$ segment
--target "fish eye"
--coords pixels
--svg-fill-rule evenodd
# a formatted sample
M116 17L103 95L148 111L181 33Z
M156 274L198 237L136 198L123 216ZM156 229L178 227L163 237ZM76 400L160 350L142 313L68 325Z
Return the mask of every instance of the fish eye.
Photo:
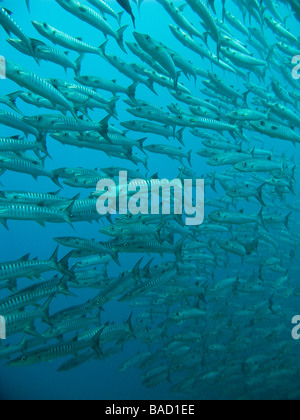
M27 357L25 356L24 357L23 355L22 360L24 363L27 359Z
M124 248L128 248L129 246L129 244L128 243L124 243Z
M245 161L243 164L243 167L247 167L247 163Z
M146 35L145 38L147 41L150 40L150 36L148 35Z
M114 231L115 229L112 225L110 228L111 231Z

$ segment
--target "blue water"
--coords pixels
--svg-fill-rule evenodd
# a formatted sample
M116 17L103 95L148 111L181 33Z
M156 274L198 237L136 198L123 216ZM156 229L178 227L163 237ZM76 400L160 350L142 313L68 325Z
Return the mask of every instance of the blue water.
M147 346L135 340L126 344L122 353L102 361L91 361L67 373L58 373L57 369L65 359L23 368L7 368L4 362L0 362L0 396L4 399L150 399L164 399L189 398L187 394L173 394L169 390L172 385L166 381L153 388L144 387L140 378L141 370L131 369L121 374L118 369L122 362L140 351L148 350ZM76 224L76 235L68 224L48 224L46 229L34 222L8 221L9 231L0 226L0 261L15 260L30 252L32 258L48 259L56 247L53 237L74 236L100 240L109 239L98 232L101 225L83 222ZM274 318L272 323L264 326L272 331L283 324L286 328L278 341L260 341L259 351L268 356L274 355L283 369L285 360L288 373L283 374L282 389L269 372L260 370L259 386L247 378L247 385L243 391L243 395L248 392L250 397L287 398L290 381L292 392L299 381L297 374L300 367L296 357L299 345L291 339L290 319L298 312L298 298L282 301L282 314ZM68 13L52 0L31 0L31 13L29 14L24 0L8 0L1 4L13 12L13 17L30 37L42 39L31 24L31 20L44 21L68 34L82 38L87 43L97 46L105 41L103 34ZM181 45L172 35L168 27L173 21L157 2L144 0L140 13L133 7L136 17L137 31L150 34L194 62L197 67L211 70L210 63ZM54 160L46 159L46 169L51 170L64 167L102 168L113 166L137 169L132 163L119 159L106 157L105 153L61 145L49 137L47 142L49 153ZM0 27L1 55L29 69L44 78L54 77L72 82L74 72L70 69L66 75L61 67L42 60L40 68L31 57L24 56L6 43L7 34ZM41 178L36 182L30 176L7 171L0 179L4 190L50 192L58 189L49 179ZM81 74L88 74L117 80L118 84L129 86L132 82L97 55L85 54ZM149 175L140 164L139 168L142 178L158 172L160 177L172 179L178 175L178 162L162 156L151 154L149 160ZM292 144L264 137L254 133L253 137L262 139L267 150L273 150L298 164L299 158L299 148L294 148ZM164 107L175 101L166 89L154 85L158 95L154 95L144 85L137 88L137 97ZM101 321L121 323L126 321L132 308L114 301L105 306ZM76 293L78 298L57 297L51 304L50 313L83 302L96 295L97 291L79 289ZM112 263L109 268L109 276L116 277L123 271L131 269L141 256L120 254L121 268ZM190 398L222 398L219 389L214 393L214 382L204 382L197 387L197 394L191 393ZM206 164L206 160L193 152L192 167L199 177L208 178L208 174L216 170ZM216 273L216 279L229 276L234 272L245 270L240 258L233 256L223 273L220 267ZM244 92L242 80L214 66L214 71L229 84ZM109 39L107 52L117 54L130 63L139 60L129 52L127 56L121 51L113 39ZM184 137L187 150L197 151L202 148L200 139L192 136L187 128ZM217 359L222 364L223 360L232 357L242 364L244 358L257 353L257 346L252 351L251 345L245 354L220 354ZM120 129L119 122L134 119L126 111L127 105L120 100L117 106L119 119L112 122ZM197 96L206 99L200 92L201 77L196 84L182 75L180 81ZM1 80L1 94L8 94L18 90L19 86L8 80ZM18 105L25 115L52 112L37 109L18 100ZM290 287L296 287L298 256L290 264ZM65 187L61 195L71 197L79 193L86 198L90 191ZM294 35L299 36L299 22L289 15L286 25ZM241 301L247 304L260 304L262 299L268 299L269 292L264 297L240 296ZM128 23L129 27L125 33L125 40L134 41L131 18L125 15L122 24ZM256 215L260 207L242 200L238 206ZM242 20L242 14L233 2L227 1L226 9ZM228 325L224 342L234 341L236 329ZM184 14L196 25L200 26L197 16L187 7ZM217 195L207 188L206 199L217 199L224 194L219 186ZM1 138L17 134L16 130L1 126ZM227 376L225 370L222 384L230 386L236 379L233 373ZM168 144L167 140L150 134L148 143ZM93 120L99 121L106 116L104 110L89 113ZM7 339L6 344L19 343L23 335ZM228 298L228 312L221 315L221 319L231 314L230 303L232 294ZM154 256L157 263L170 260L170 256L160 257ZM264 34L273 44L275 40L269 29ZM23 288L32 283L23 278L18 284ZM299 189L296 184L297 196L288 197L291 202L299 200ZM247 44L240 33L233 29L232 34ZM116 1L108 1L115 10L121 10ZM216 1L218 15L221 19L221 1ZM108 16L109 23L117 30L117 22ZM60 258L70 250L60 246ZM210 40L209 47L216 54L216 44ZM130 133L130 137L138 139L144 136L137 133ZM275 72L275 77L286 87L286 82ZM256 329L254 324L250 340L255 340ZM254 264L246 269L251 273L258 267ZM238 377L237 385L246 386L242 378ZM75 60L79 55L71 51L68 55ZM1 300L10 292L0 291ZM284 16L289 14L285 7L280 7ZM215 208L206 207L206 219L209 213ZM299 234L299 226L296 222L293 230ZM291 249L287 247L282 251L288 255ZM215 169L221 173L225 171L222 166ZM110 94L98 91L104 96L110 98ZM253 83L259 83L252 74ZM52 278L49 273L42 278ZM256 386L262 393L255 393ZM216 301L216 313L220 304ZM140 311L134 310L134 318ZM267 394L262 391L266 384ZM272 81L268 78L265 87ZM275 212L280 204L276 202ZM213 320L212 326L219 321ZM274 366L279 367L275 359ZM298 251L295 243L294 252ZM145 262L150 259L145 255ZM1 109L8 109L1 105Z

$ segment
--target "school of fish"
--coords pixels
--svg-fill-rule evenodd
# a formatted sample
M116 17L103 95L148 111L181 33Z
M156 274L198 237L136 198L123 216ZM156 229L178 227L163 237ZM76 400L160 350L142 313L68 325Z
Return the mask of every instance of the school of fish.
M1 35L20 56L19 63L6 58L6 78L16 84L16 91L0 97L0 125L15 130L12 137L0 137L0 171L31 175L35 180L47 176L60 191L54 193L8 191L2 184L0 194L0 222L6 230L16 221L34 221L47 228L52 224L65 223L70 226L70 236L53 238L53 255L47 260L33 259L30 252L18 261L0 262L0 314L6 318L8 344L4 340L0 345L0 358L6 366L15 368L60 360L59 372L66 372L92 360L97 363L123 352L124 360L119 373L138 367L143 386L152 388L164 382L174 396L183 398L252 399L264 397L299 399L297 350L291 338L291 319L297 312L297 299L300 295L297 279L300 237L298 217L300 201L296 182L300 135L300 81L293 78L293 57L300 54L299 34L288 28L300 21L300 0L186 0L180 4L167 0L155 0L168 15L170 35L176 40L179 49L173 50L164 42L140 31L139 18L145 6L142 0L118 0L107 4L102 0L55 0L68 20L89 26L100 40L104 34L102 45L90 45L80 38L48 23L34 20L30 12L30 0L26 0L29 14L23 18L32 21L35 38L29 37L15 19L7 1L0 3ZM148 168L157 156L177 161L180 179L205 179L205 222L200 226L186 227L181 217L170 215L100 216L97 211L97 182L108 177L116 180L120 170L127 170L129 179L157 179L159 174L149 174ZM96 154L122 159L125 167L47 169L48 162L56 158L48 152L48 144L52 141ZM129 79L126 86L95 69L88 75L82 71L86 57L91 53ZM44 60L66 69L66 79L44 78L38 66ZM94 239L76 235L76 226L88 222L99 222ZM122 308L119 323L102 322L106 307L112 303ZM119 256L137 253L135 265L124 272ZM84 289L90 290L90 299L74 306L69 303ZM53 304L59 295L69 296L65 309L55 313ZM125 357L126 344L134 340L138 349L132 358ZM20 64L24 54L32 58L33 71ZM169 99L164 108L154 102L156 97ZM142 85L150 94L145 100L138 94ZM23 114L24 103L32 108L32 117ZM212 168L203 173L195 159ZM239 8L242 19L231 13L232 5ZM26 278L33 281L31 287L22 286ZM109 274L111 266L120 274L114 277ZM118 111L121 105L126 108L120 120ZM92 110L100 115L96 120L90 117ZM10 343L10 338L16 335L20 341ZM193 62L185 54L194 56Z

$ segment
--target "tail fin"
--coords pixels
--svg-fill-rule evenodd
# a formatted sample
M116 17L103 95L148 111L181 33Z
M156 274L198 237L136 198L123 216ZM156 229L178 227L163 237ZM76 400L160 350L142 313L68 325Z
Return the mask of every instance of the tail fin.
M176 137L180 143L184 146L185 146L184 142L183 141L183 133L186 127L181 128L176 134Z
M140 82L137 82L128 87L127 91L127 95L129 98L135 102L136 102L136 89L139 83Z
M263 213L264 207L262 207L258 215L259 220L260 220L263 227L267 230L268 230L265 225L264 219L263 217Z
M71 219L73 206L75 200L73 200L65 209L63 215L65 221L74 229Z
M40 309L40 315L43 321L47 323L49 325L53 325L49 316L49 308L53 298L54 298L54 294L50 296Z
M101 52L99 54L104 57L106 56L106 48L108 41L107 39L103 44L100 45L99 49Z
M134 278L139 280L140 282L140 267L142 260L143 262L143 256L134 267L132 271Z
M183 245L185 241L186 238L182 238L178 243L177 241L176 247L175 254L177 258L178 261L182 263L183 263L182 255Z
M291 212L286 216L285 221L284 223L287 229L289 229L289 226L290 218L293 213L294 212Z
M78 76L81 72L81 65L84 58L84 54L80 54L76 61L75 62L76 67L75 71L75 75Z
M147 155L144 150L143 146L144 142L149 138L146 137L144 138L143 138L137 141L137 143L136 147L143 153L147 156Z
M157 93L154 88L153 84L154 82L149 79L145 81L145 85L157 96Z
M130 25L126 25L122 27L116 32L118 33L118 37L117 42L120 47L123 51L124 52L127 54L127 52L124 46L123 37L125 31L128 27Z
M124 13L124 11L123 11L119 13L118 14L118 21L120 27L121 25L121 23L122 17Z
M51 265L52 263L53 268L58 269L59 272L58 261L58 252L59 246L57 246L53 254L50 259Z
M51 180L61 189L63 188L60 183L59 180L59 176L52 173Z
M128 325L130 333L134 338L136 338L134 332L132 324L132 320L133 312L132 312L129 317L126 323Z
M8 98L10 103L10 108L11 108L18 113L22 115L24 115L23 114L16 105L16 99L21 95L19 94L23 93L22 91L18 91L11 94L7 95Z
M192 150L190 150L188 154L188 161L191 168L192 166L191 160L192 156Z
M70 273L69 268L69 260L72 256L74 251L72 251L69 253L58 262L59 271L65 274L71 275L72 277L72 273Z
M262 191L265 185L266 185L265 183L263 184L257 189L257 193L256 197L259 202L264 206L265 206L265 204L262 198Z
M111 141L108 137L109 120L111 119L111 115L106 116L104 119L100 121L99 126L98 132L107 140L111 143Z
M40 133L39 137L37 138L37 142L39 146L39 150L42 152L51 159L52 159L48 152L47 147L46 141L47 135L47 133Z
M114 116L118 116L117 115L116 105L118 101L121 98L118 96L114 96L116 97L111 98L109 102L109 105L110 115Z
M63 277L60 282L58 286L58 292L67 296L78 297L74 294L68 289L67 282L69 278L68 276L63 276Z

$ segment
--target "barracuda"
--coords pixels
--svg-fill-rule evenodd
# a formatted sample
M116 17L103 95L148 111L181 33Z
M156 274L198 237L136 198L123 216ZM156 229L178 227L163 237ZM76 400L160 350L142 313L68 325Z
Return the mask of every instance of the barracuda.
M146 80L137 73L136 73L132 67L123 60L117 56L115 55L110 55L105 52L105 45L103 45L102 48L103 54L109 63L117 69L127 77L131 79L134 83L138 83L146 85L152 92L156 94L155 90L154 90L152 82L150 80Z
M88 0L90 4L91 4L97 8L98 8L101 13L105 15L107 14L111 16L117 20L120 26L121 22L121 19L124 13L125 12L116 13L107 3L102 0Z
M48 206L57 205L61 205L69 203L69 204L75 199L79 197L77 196L72 200L68 198L58 196L59 191L47 194L41 193L20 192L16 191L0 191L0 205L2 200L7 203L31 204Z
M51 26L45 22L32 21L33 25L40 34L51 41L53 43L80 53L80 54L89 53L98 55L102 57L102 52L100 47L95 47L86 43L80 38L75 38ZM37 45L37 53L40 58L47 57L48 46L46 49L43 45ZM76 73L78 73L81 67L77 65L75 68ZM74 69L74 64L72 66ZM63 55L67 56L61 53Z
M64 108L57 106L53 105L52 102L47 99L35 94L31 92L22 92L19 94L19 98L29 105L32 105L38 108L44 108L52 110L57 110L63 113L65 112Z
M235 198L246 198L255 197L261 205L265 206L265 204L262 198L262 191L266 184L261 185L260 187L256 188L248 184L244 185L238 185L234 187L227 191L227 195L230 197Z
M112 242L111 245L114 250L121 253L138 253L142 252L160 254L158 255L171 254L176 255L180 262L182 262L182 256L181 256L183 244L185 240L185 238L176 243L175 245L171 245L167 243L162 244L157 241L133 241L125 242L120 241Z
M258 59L249 55L238 52L228 47L221 47L221 52L227 57L235 64L240 67L250 70L254 68L262 66L263 67L268 67L269 65L267 61L261 60Z
M203 58L206 57L206 58L210 58L210 53L206 47L202 44L197 43L186 33L179 27L170 24L169 26L171 31L176 38L185 46L198 54Z
M101 228L99 232L108 236L119 238L130 237L133 235L137 236L142 236L146 237L153 236L160 242L162 242L160 235L162 229L164 225L164 222L158 226L153 227L153 225L149 225L141 223L136 224L132 223L133 224L123 224L125 225L118 224L112 225L102 229Z
M95 76L77 76L73 79L79 83L85 86L103 90L113 93L113 94L122 93L126 94L130 98L135 99L136 89L138 85L137 82L127 88L122 87L122 86L117 84L115 80L112 81Z
M81 68L82 55L79 56L75 63L68 57L68 52L63 53L56 49L47 45L41 41L40 41L31 38L31 42L34 48L35 54L37 60L43 60L47 62L52 62L61 66L65 69L66 73L69 68L74 70L75 74L79 72ZM23 54L31 56L31 54L27 47L21 40L15 39L8 39L7 42Z
M192 118L194 119L190 119L190 126L196 128L208 129L213 130L219 132L229 131L237 134L241 134L241 130L239 126L221 122L217 120L202 118Z
M219 60L220 50L220 34L214 18L210 10L209 9L202 0L187 0L187 2L192 9L193 9L195 13L197 13L202 20L202 22L205 28L206 28L213 39L217 44L217 55Z
M276 96L282 101L286 104L287 103L291 104L291 105L295 106L296 109L298 109L296 101L293 100L290 95L288 91L282 87L282 85L277 81L272 81L272 88Z
M63 343L62 344L49 346L41 350L34 351L30 353L25 353L17 359L13 360L6 365L10 367L28 366L39 363L52 361L52 360L72 354L76 355L80 351L85 349L89 347L92 347L98 357L102 359L102 353L99 346L99 339L101 334L104 327L102 327L96 336L91 340L86 340L78 341L74 339Z
M272 161L270 157L268 160L252 159L248 159L247 161L241 162L237 164L234 166L238 171L243 172L269 172L278 171L276 170L284 171L284 164L285 166L284 160L280 163Z
M294 130L286 126L275 123L276 122L262 120L264 121L252 122L250 124L253 129L267 136L278 139L282 140L286 140L292 142L293 144L300 143L300 135Z
M83 121L85 120L71 118L60 115L50 114L45 114L29 117L24 117L23 120L25 123L31 125L40 131L48 132L65 131L73 131L82 133L88 131L97 131L102 134L106 135L110 116L105 117L99 124L91 121Z
M213 221L217 223L222 223L234 225L234 224L238 225L249 224L253 223L256 224L260 223L260 224L264 225L263 213L263 209L262 208L258 216L247 215L242 211L238 213L231 212L227 211L222 211L218 210L209 214L209 218Z
M0 95L0 103L5 105L7 106L16 112L22 115L22 113L16 105L16 100L18 97L20 92L16 92L8 95Z
M150 133L160 135L168 139L169 139L174 136L174 132L170 129L169 125L162 125L151 123L147 121L141 121L131 120L133 121L129 121L121 123L123 127L132 131L140 132L145 133ZM183 128L176 133L175 132L175 137L183 146L183 134L184 128Z
M179 74L176 69L174 62L166 46L160 42L157 41L150 37L149 35L135 32L133 34L137 42L142 49L147 53L165 69L174 82L175 90L177 85L178 81Z
M156 71L146 67L145 66L134 63L135 64L131 64L132 68L138 73L147 77L151 80L152 83L156 83L163 87L165 87L169 89L174 89L174 82L171 78L159 73ZM191 93L191 91L183 85L181 83L177 83L176 87L176 91L183 92L189 94Z
M232 152L233 153L219 154L218 152L218 154L207 161L207 164L211 166L234 165L240 162L244 162L252 159L252 156L248 154L242 152L238 153Z
M32 56L35 57L33 48L30 39L26 36L22 30L18 25L13 19L12 16L12 12L2 7L0 7L0 23L8 34L10 36L11 32L12 33L18 37L19 39L23 41L31 53Z
M40 139L40 133L34 128L27 124L23 122L23 118L21 116L10 113L0 110L0 123L6 126L8 126L16 129L22 132L27 136L30 134L36 137L36 139Z
M61 341L65 334L83 329L86 330L90 329L92 325L99 324L99 316L91 318L83 318L83 317L75 319L65 319L60 322L56 322L55 325L50 328L42 334L42 338L46 340L56 339ZM53 317L51 317L49 322L53 322Z
M37 309L33 311L26 311L8 315L5 318L6 322L7 336L13 335L23 332L27 334L32 335L36 337L41 337L36 331L34 327L34 321L39 318L45 322L45 323L50 324L51 322L49 316L49 307L54 296L50 296L44 304L44 305Z
M234 111L228 114L227 113L227 118L234 121L252 121L267 120L269 116L269 113L265 114L262 112L256 110L246 109L239 109L241 110Z
M13 171L15 172L26 173L32 176L36 180L41 176L50 178L55 184L61 188L58 178L53 172L49 172L43 169L39 162L32 161L32 162L19 157L17 156L19 155L11 156L0 155L0 168L7 170Z
M66 10L77 17L81 20L88 23L92 26L101 31L106 36L110 36L114 38L117 42L121 49L126 53L123 43L123 35L128 26L127 25L121 28L116 32L112 28L101 16L92 9L83 4L76 0L56 0L57 3Z
M281 118L289 122L293 126L300 127L300 119L297 114L292 111L288 108L278 103L266 103L266 106L268 106L274 114L278 115Z
M45 79L41 78L32 72L26 69L19 66L13 62L7 61L6 66L7 77L12 80L20 86L24 87L33 92L49 100L54 106L59 105L68 110L76 117L73 105L68 101L66 100L64 96L49 83Z
M274 18L270 17L266 17L265 20L266 23L273 32L283 38L292 43L297 45L300 41L291 33L280 23L276 22Z
M203 41L205 41L205 39L203 35L194 27L184 15L175 5L172 1L166 0L158 0L158 2L162 5L172 18L177 25L188 33L191 37L195 36L199 38Z
M70 91L77 92L80 94L85 95L90 98L95 100L96 101L105 105L109 104L109 101L102 96L94 90L86 88L86 87L72 83L62 80L51 78L53 79L49 79L49 82L56 88L60 91L68 90Z
M120 299L119 300L120 302L124 302L132 300L140 296L141 296L148 291L155 291L156 288L161 286L167 283L177 275L178 269L177 264L175 264L173 268L167 271L165 271L148 281L144 282L141 286L139 286L124 296Z
M24 256L21 260L15 261L0 264L0 281L11 279L15 279L22 278L26 277L30 279L38 278L40 274L54 270L54 271L61 272L67 271L68 269L65 258L60 262L58 262L58 246L54 253L49 260L28 260L29 255Z
M75 188L84 188L88 189L92 188L102 179L104 178L100 177L82 176L77 176L76 178L72 179L68 179L64 181L64 184ZM120 154L120 149L119 152Z
M14 345L10 344L10 345L4 347L0 347L0 360L6 359L10 359L10 357L16 355L16 354L25 352L26 350L27 345L26 342L27 337L25 336L19 344Z
M126 44L132 53L142 60L142 61L148 65L156 71L161 74L168 76L168 72L159 64L147 53L141 49L139 45L135 42L126 42Z
M142 118L146 118L148 120L157 122L162 123L166 125L174 126L175 125L173 117L168 113L167 113L162 110L159 111L149 107L138 107L136 108L132 108L127 110L128 112L136 117Z
M203 107L215 112L218 114L219 113L219 109L213 105L208 101L202 100L199 98L191 96L193 95L189 95L179 92L174 92L170 91L171 95L176 99L189 105Z
M192 151L188 152L188 153L181 147L174 148L174 147L162 145L159 145L155 145L144 146L146 150L152 153L163 154L165 154L173 158L179 160L182 164L182 161L185 157L188 161L190 166L192 166L191 159Z
M67 289L67 279L70 277L64 277L61 279L56 279L52 280L38 284L22 290L6 299L0 300L0 306L1 314L6 315L20 311L24 308L42 300L50 296L58 294L62 294L70 296L75 296Z
M47 150L46 145L40 142L34 142L26 141L17 136L14 137L8 138L0 138L0 153L5 152L17 152L15 153L31 150L37 152L42 152L48 155L48 151Z
M236 29L238 30L245 35L249 37L250 33L247 27L236 17L229 12L226 12L225 14L225 18L230 24L232 26Z
M209 72L209 76L211 81L214 85L220 94L227 97L236 99L240 99L244 102L246 102L248 94L248 92L247 92L243 94L239 93L234 87L230 86L223 81L225 80L223 80L215 74Z
M44 227L46 223L61 223L65 222L72 226L72 223L70 218L72 209L73 203L70 205L52 208L54 207L49 208L32 205L18 205L12 204L0 205L0 221L7 229L7 220L13 220L34 221Z
M88 251L94 253L93 255L110 255L113 259L118 265L120 264L118 258L118 252L111 249L107 244L90 240L80 238L72 237L65 237L63 238L55 238L54 240L58 243L64 246L70 247L76 249Z
M133 316L132 312L126 323L125 324L117 325L111 324L113 325L106 325L103 329L102 333L100 337L100 345L103 345L107 343L112 341L116 341L119 343L123 343L127 341L131 338L131 339L135 339L136 338L134 332L132 324L132 314ZM81 340L84 336L84 334L81 338L79 335L79 340Z

